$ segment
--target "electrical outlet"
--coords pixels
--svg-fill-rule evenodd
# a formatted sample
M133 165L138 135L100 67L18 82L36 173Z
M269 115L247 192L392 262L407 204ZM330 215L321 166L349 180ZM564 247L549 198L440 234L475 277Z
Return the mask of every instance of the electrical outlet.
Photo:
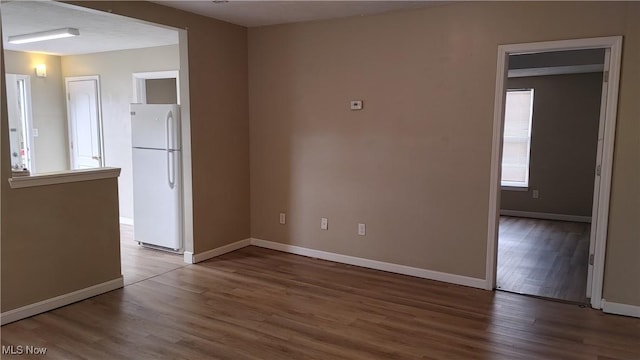
M363 236L367 235L366 234L366 227L364 223L359 223L358 226L358 235Z
M328 219L326 218L321 218L321 230L328 230Z
M539 190L533 190L532 193L532 197L536 199L539 198Z
M280 213L279 216L279 223L284 225L285 223L286 225L286 214L284 213Z

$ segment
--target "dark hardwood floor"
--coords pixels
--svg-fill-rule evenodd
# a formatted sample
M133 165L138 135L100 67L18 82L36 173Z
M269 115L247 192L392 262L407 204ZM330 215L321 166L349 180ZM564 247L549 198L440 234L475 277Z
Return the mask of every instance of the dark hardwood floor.
M318 260L255 247L248 247L199 264L184 266L128 285L124 288L2 327L1 342L4 346L30 345L48 348L47 356L2 356L5 359L383 359L640 359L640 319L605 314L597 310L503 292L493 292Z
M533 219L502 216L500 221L497 280L498 289L525 294L587 304L586 290L588 263L590 224L571 222Z

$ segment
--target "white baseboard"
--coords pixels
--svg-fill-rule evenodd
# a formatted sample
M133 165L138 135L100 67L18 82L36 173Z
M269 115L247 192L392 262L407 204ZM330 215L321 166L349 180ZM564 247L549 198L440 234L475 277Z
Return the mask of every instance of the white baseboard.
M4 325L16 321L70 304L123 287L123 278L121 275L119 278L95 285L69 293L11 310L0 314L0 325Z
M134 225L134 220L130 218L124 217L121 216L119 219L120 224L130 225Z
M552 220L569 221L576 222L591 223L591 216L583 216L571 215L559 214L547 213L535 212L501 209L499 215L508 216L531 218Z
M628 316L633 317L640 318L640 306L631 305L618 303L609 302L604 299L602 299L601 303L602 311L606 313Z
M290 245L264 240L252 238L251 245L285 252L310 257L341 263L379 270L450 283L483 289L486 289L486 280L424 269L362 258L339 254Z
M184 252L184 259L185 263L193 264L207 260L239 249L247 246L251 245L251 239L245 239L221 247L196 254L193 254L193 252Z

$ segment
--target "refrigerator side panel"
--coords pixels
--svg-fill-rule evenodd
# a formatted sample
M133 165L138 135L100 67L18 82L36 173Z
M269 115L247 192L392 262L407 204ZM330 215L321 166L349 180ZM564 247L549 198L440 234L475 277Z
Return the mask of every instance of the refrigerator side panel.
M182 248L181 199L181 175L180 152L169 152L158 150L133 148L134 213L134 240L144 243L177 250Z

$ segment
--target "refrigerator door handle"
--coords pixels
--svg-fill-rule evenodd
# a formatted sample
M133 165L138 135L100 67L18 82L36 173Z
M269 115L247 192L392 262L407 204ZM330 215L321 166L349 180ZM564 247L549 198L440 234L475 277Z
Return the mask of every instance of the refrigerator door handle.
M175 185L175 171L174 173L175 163L173 157L173 151L170 147L170 143L172 127L170 125L170 121L174 119L171 111L168 111L166 118L166 144L167 164L167 168L168 184L171 189L173 189Z

